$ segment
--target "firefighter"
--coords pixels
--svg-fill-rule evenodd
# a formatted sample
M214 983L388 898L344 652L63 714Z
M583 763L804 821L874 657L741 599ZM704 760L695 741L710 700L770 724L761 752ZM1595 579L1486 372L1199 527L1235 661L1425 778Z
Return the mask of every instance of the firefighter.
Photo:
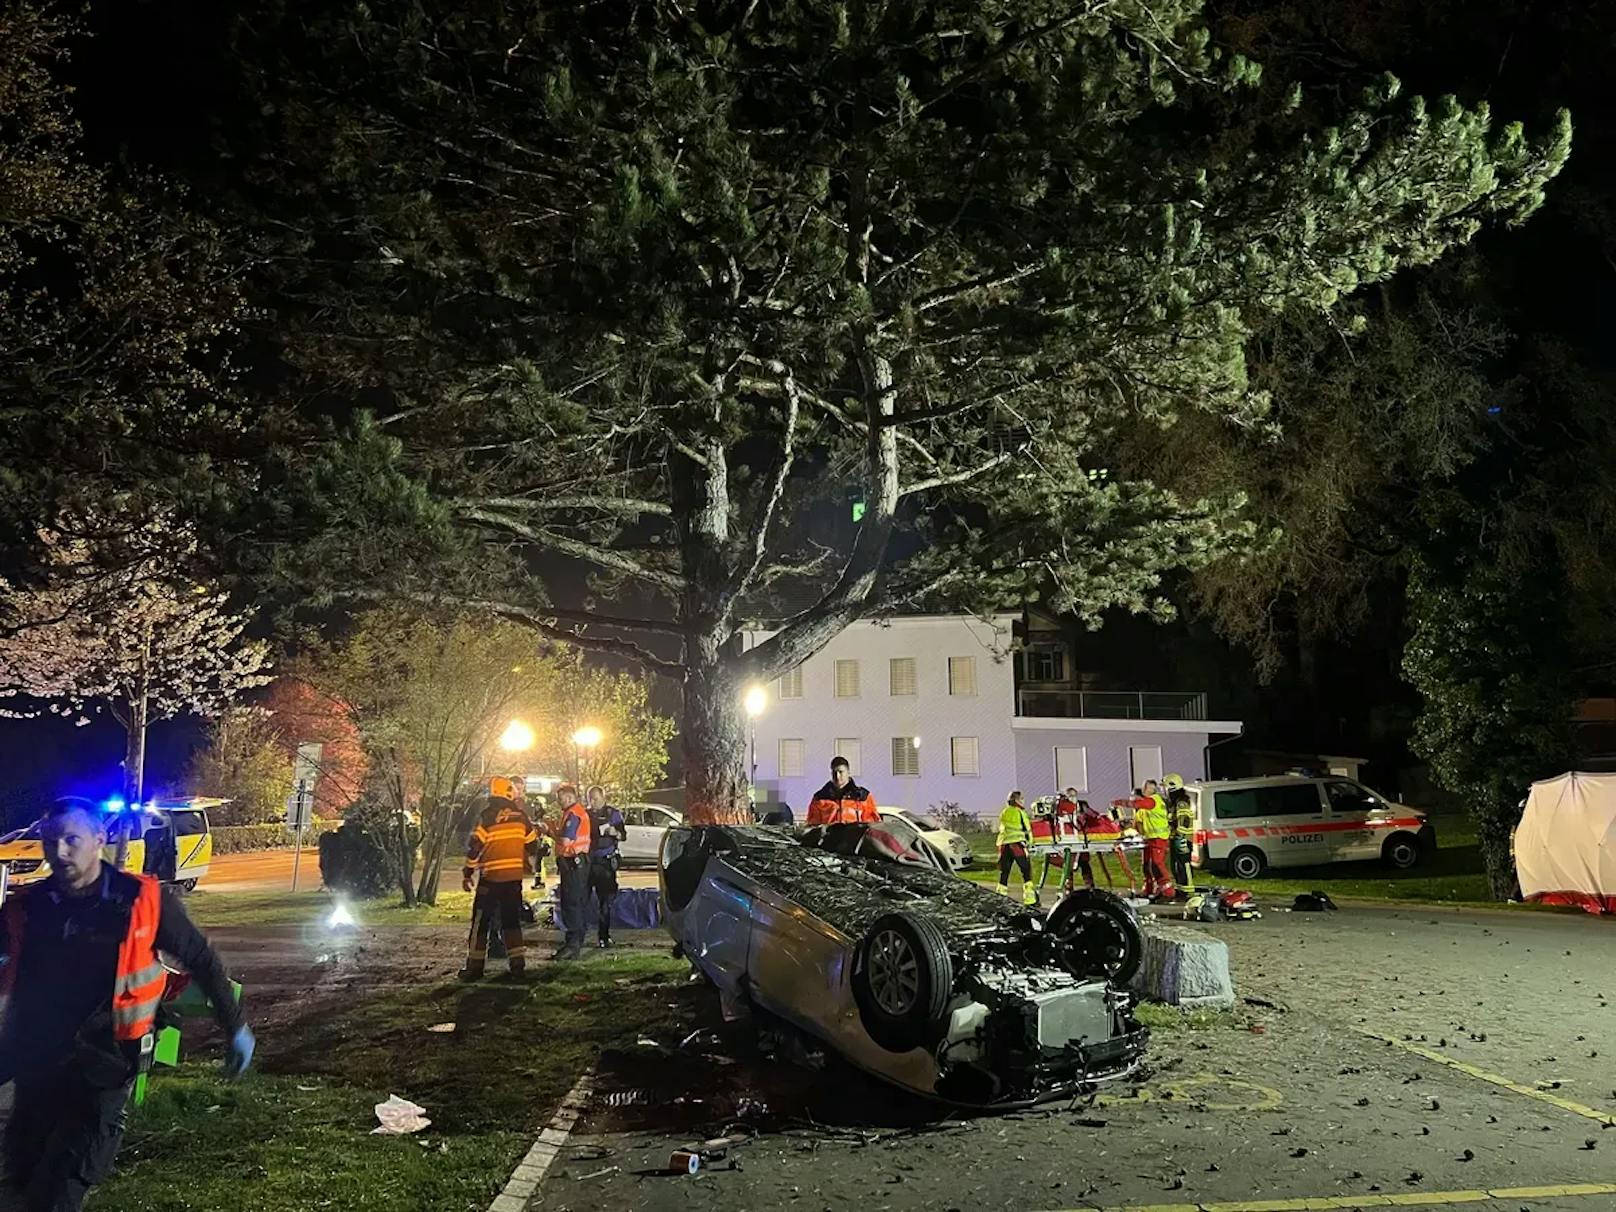
M1185 901L1195 892L1192 864L1194 838L1196 826L1196 814L1181 776L1169 773L1164 780L1170 819L1171 836L1170 840L1171 872L1177 885L1176 900Z
M604 788L595 784L586 792L591 828L591 842L589 854L589 881L598 905L597 946L603 950L611 945L610 926L612 909L618 889L617 874L619 866L618 846L625 833L626 825L622 814L615 806L608 805Z
M1166 802L1158 792L1156 780L1146 780L1139 799L1135 800L1135 826L1145 843L1145 896L1153 900L1172 900L1175 894L1169 869L1169 844L1171 829Z
M849 762L843 757L835 756L831 763L831 778L814 796L808 807L807 822L809 826L860 822L877 823L880 818L873 795L852 781Z
M503 778L490 779L488 800L467 843L466 860L462 873L464 891L475 891L466 963L459 976L464 980L479 980L484 973L490 934L497 928L508 959L510 978L519 979L525 974L525 947L521 926L523 880L538 864L539 833L520 802L513 780Z
M590 853L592 842L592 823L587 809L578 800L576 786L566 784L557 789L558 799L563 808L555 845L557 866L560 878L559 900L564 929L564 945L551 957L556 960L575 959L581 957L585 934L585 910L590 888Z
M1032 906L1037 905L1038 893L1032 882L1032 870L1029 848L1032 838L1031 822L1023 805L1023 793L1018 790L1011 792L1000 815L997 842L999 850L999 878L997 887L1000 894L1009 896L1009 875L1013 866L1019 868L1022 880L1022 898L1025 905Z
M84 803L66 801L53 806L39 824L50 877L11 895L0 910L0 989L8 1004L0 1029L0 1086L14 1080L14 1101L4 1140L5 1180L11 1199L0 1198L0 1205L35 1212L78 1212L91 1188L109 1176L124 1131L127 1101L137 1076L150 1065L155 1045L156 1014L168 981L159 950L186 968L208 999L229 1047L224 1069L232 1078L246 1071L256 1047L219 958L174 897L151 878L115 869L100 858L108 835L100 814Z

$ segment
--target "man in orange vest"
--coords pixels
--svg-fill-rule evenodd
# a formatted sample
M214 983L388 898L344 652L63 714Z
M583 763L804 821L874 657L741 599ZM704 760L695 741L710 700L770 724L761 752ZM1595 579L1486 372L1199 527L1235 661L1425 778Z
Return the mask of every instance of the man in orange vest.
M580 958L585 939L585 912L590 889L590 851L593 831L588 810L579 802L577 788L567 783L558 789L558 798L564 809L556 841L557 865L560 877L559 903L564 929L564 944L553 956L554 961Z
M460 975L462 980L476 980L483 976L490 936L497 925L507 955L510 977L520 980L525 974L525 949L521 926L523 877L537 870L539 833L518 800L520 794L512 779L491 778L487 803L468 841L462 888L472 892L474 876L481 872L474 898L466 964Z
M0 1029L0 1084L14 1080L14 1104L4 1139L5 1181L15 1201L1 1204L34 1212L78 1212L91 1188L108 1177L123 1134L127 1100L136 1077L149 1066L155 1043L155 1017L168 981L158 950L184 965L210 1002L228 1044L226 1072L237 1077L248 1068L255 1046L218 957L175 898L151 878L116 870L101 860L108 833L100 812L85 803L69 801L56 804L41 821L40 833L51 876L8 897L0 912L0 991L9 998Z
M807 821L809 826L861 822L878 823L880 818L873 795L852 781L849 762L843 757L835 756L831 764L831 778L815 795L808 806Z

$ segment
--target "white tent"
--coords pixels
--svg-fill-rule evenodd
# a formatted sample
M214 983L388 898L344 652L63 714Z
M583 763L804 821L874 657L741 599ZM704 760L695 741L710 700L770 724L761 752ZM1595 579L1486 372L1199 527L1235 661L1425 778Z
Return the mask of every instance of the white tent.
M1591 912L1616 912L1616 774L1572 773L1532 784L1514 843L1517 871L1524 899L1552 904L1580 905Z

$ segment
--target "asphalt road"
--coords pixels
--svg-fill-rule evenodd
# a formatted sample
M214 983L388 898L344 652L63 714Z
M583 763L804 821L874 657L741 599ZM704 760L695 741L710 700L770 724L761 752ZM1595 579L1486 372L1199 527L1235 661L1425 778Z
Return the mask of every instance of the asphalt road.
M290 889L295 853L290 850L272 850L217 856L201 886L212 892L257 892ZM306 848L303 854L299 875L299 888L313 888L319 885L318 855L313 848ZM656 872L650 869L635 869L621 871L619 882L623 887L656 887ZM445 889L459 888L460 866L456 862L445 867L439 885Z
M1024 1115L962 1119L922 1110L836 1063L786 1084L779 1062L763 1062L728 1044L694 1056L676 1040L602 1059L601 1085L530 1208L687 1208L698 1199L709 1212L771 1208L1144 1209L1171 1212L1458 1206L1489 1212L1605 1212L1616 1207L1616 1131L1606 1131L1616 1107L1616 923L1579 916L1352 907L1331 915L1271 913L1261 921L1202 927L1229 942L1238 995L1272 1005L1239 1004L1233 1025L1154 1033L1150 1072L1084 1106ZM725 1134L751 1138L698 1178L660 1175L671 1150Z

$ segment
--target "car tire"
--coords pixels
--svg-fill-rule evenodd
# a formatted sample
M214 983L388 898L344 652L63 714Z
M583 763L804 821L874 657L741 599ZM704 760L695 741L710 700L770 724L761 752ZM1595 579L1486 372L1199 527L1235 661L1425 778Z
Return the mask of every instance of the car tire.
M1136 912L1118 896L1102 890L1079 889L1065 896L1050 912L1044 927L1059 947L1058 962L1074 976L1085 978L1103 975L1117 985L1127 985L1142 964L1144 937Z
M887 1051L904 1052L927 1044L946 1019L953 979L952 964L941 929L933 921L903 912L893 912L876 919L857 948L851 983L863 1026L874 1041Z
M1403 832L1394 834L1386 839L1382 851L1382 859L1390 866L1399 870L1409 870L1418 866L1424 857L1424 850L1419 839L1415 834Z
M1228 858L1228 872L1231 877L1244 880L1254 880L1262 876L1268 864L1265 856L1262 851L1254 847L1247 846L1236 849Z

